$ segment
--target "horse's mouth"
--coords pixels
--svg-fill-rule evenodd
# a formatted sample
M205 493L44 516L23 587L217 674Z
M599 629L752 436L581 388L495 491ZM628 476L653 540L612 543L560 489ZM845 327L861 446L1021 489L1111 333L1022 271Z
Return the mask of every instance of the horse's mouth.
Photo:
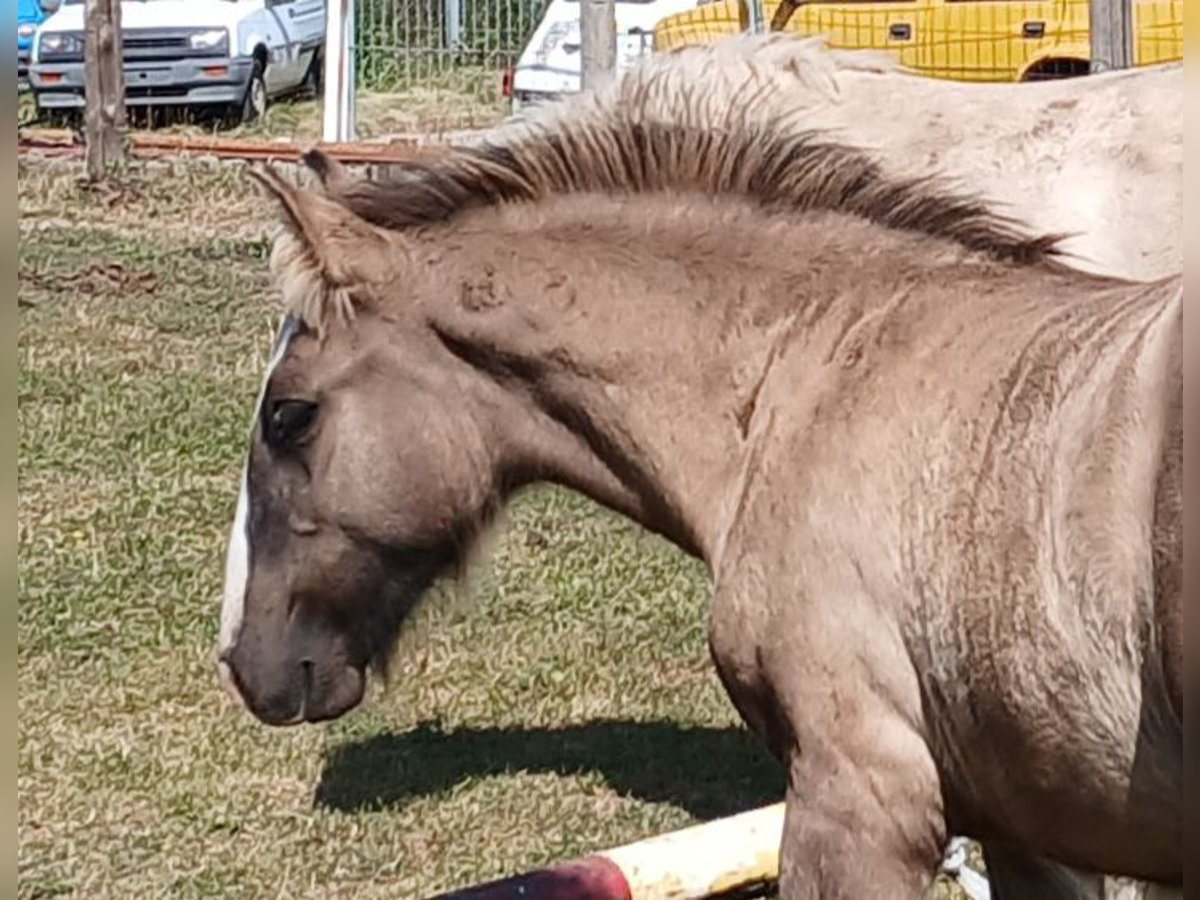
M254 690L247 685L235 667L223 659L218 661L218 672L223 687L228 694L262 723L274 727L284 727L335 720L359 706L365 694L366 668L342 665L322 668L310 660L302 660L294 672L269 691Z

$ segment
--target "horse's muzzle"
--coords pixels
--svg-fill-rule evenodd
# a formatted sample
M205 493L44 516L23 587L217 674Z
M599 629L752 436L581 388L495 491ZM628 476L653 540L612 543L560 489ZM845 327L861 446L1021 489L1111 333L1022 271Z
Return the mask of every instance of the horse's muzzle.
M337 661L325 663L313 658L271 660L247 651L241 643L221 654L218 664L222 684L229 693L263 723L274 726L284 726L335 719L357 706L363 699L366 679L364 671Z

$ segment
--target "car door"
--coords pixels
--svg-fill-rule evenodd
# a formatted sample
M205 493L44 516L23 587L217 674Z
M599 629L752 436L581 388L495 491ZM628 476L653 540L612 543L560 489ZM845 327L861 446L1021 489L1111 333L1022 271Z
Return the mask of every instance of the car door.
M290 89L300 84L307 73L314 50L323 43L325 27L325 0L267 0L267 7L284 38L283 58L278 67L277 84L268 88L274 91Z
M1133 15L1135 34L1135 64L1141 66L1183 59L1183 22L1184 0L1134 0Z
M1086 60L1087 32L1087 5L1085 0L933 0L931 39L920 68L931 75L969 81L1015 81L1036 60L1062 55L1070 45L1074 56L1080 44Z
M897 56L902 65L911 68L918 68L922 55L922 48L929 39L928 31L930 0L841 0L810 0L794 12L787 26L787 31L797 31L810 35L824 35L831 46L850 49L872 49L890 51Z

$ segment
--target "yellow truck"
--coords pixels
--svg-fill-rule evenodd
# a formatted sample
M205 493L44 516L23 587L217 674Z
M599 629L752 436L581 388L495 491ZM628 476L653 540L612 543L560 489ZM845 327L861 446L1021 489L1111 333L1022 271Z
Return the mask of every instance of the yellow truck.
M852 49L874 49L894 52L903 66L925 75L971 81L1020 81L1087 74L1089 66L1089 0L849 0L812 0L795 8L784 30L791 33L825 36L831 46ZM1135 35L1135 65L1141 66L1183 59L1183 0L1132 0ZM661 52L692 44L710 43L741 31L737 0L701 1L696 8L660 20L654 32L654 50ZM765 21L770 22L781 0L764 0Z

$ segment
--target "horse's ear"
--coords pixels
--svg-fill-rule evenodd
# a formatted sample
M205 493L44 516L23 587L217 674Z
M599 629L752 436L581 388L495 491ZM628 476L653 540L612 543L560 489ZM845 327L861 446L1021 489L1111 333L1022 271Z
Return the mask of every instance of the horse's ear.
M354 307L369 302L372 292L364 289L387 281L392 275L396 248L385 234L330 197L292 185L270 166L250 170L252 175L280 206L285 231L276 244L272 256L272 267L288 308L316 329L323 331L332 312L344 318L352 317Z
M323 150L314 147L302 154L301 160L318 178L326 193L334 194L342 188L353 182L353 178L342 164Z

